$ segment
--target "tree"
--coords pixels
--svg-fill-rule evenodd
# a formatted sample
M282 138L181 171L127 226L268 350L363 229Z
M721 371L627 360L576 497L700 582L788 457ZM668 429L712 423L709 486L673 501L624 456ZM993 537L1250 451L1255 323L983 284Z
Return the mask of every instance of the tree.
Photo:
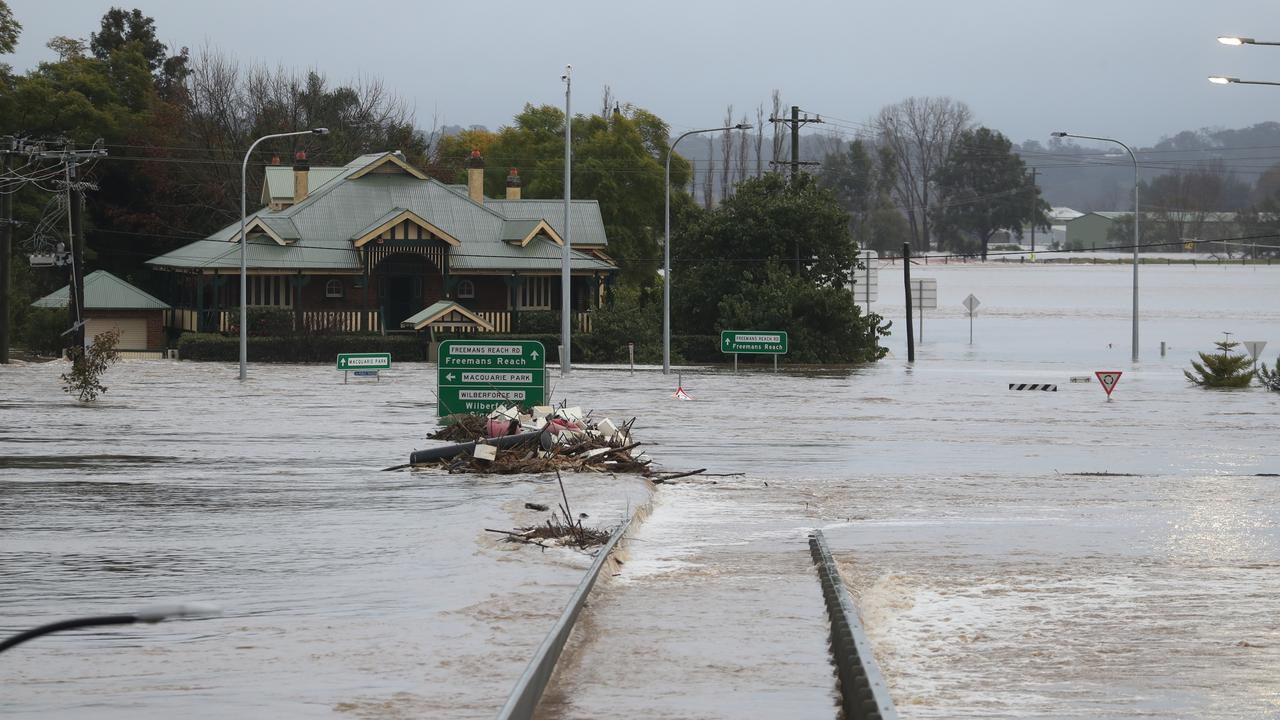
M1269 390L1276 392L1280 392L1280 357L1277 357L1276 366L1274 370L1269 369L1264 363L1258 368L1257 375L1260 383Z
M876 150L860 139L849 143L847 152L830 153L824 157L818 180L820 185L831 190L849 216L849 231L859 247L872 249L882 253L901 248L902 243L910 239L910 230L906 220L893 204L891 196L896 180L896 166L890 149L882 147Z
M10 8L5 0L0 0L0 54L12 54L15 50L23 27L14 17Z
M754 326L789 330L792 335L791 351L799 362L854 362L874 360L884 355L877 338L888 332L878 315L863 315L846 287L857 259L857 246L850 236L847 216L831 191L820 187L812 176L802 173L790 182L775 172L739 183L736 192L713 210L703 212L691 203L683 204L673 216L673 322L683 334L712 335L723 329Z
M970 251L975 240L985 261L990 240L998 230L1010 230L1020 238L1024 224L1033 224L1037 227L1048 228L1048 204L1039 198L1039 190L1028 176L1022 158L1012 151L1012 144L1003 134L985 127L961 132L950 155L935 175L940 202L933 212L936 227L942 240L955 250Z
M1203 352L1198 353L1199 361L1192 360L1192 371L1183 370L1185 377L1191 382L1202 387L1215 388L1242 388L1249 385L1254 375L1251 365L1252 361L1249 356L1242 354L1234 354L1230 352L1239 345L1227 339L1214 343L1220 352L1211 354Z
M609 241L609 253L618 260L624 282L644 284L655 282L661 256L659 242L663 229L666 154L669 147L669 129L666 123L649 111L625 103L607 115L574 116L572 129L573 157L572 189L574 198L598 200ZM563 199L564 141L564 112L551 105L527 105L510 126L501 128L485 152L487 195L500 196L509 168L518 168L523 181L522 196L528 198ZM670 163L673 206L690 177L691 165L677 154Z
M972 124L972 113L965 103L946 98L912 97L898 103L884 107L873 121L879 144L891 151L898 167L895 189L896 199L908 219L916 250L927 251L931 242L930 220L931 200L930 181L949 156L959 134Z

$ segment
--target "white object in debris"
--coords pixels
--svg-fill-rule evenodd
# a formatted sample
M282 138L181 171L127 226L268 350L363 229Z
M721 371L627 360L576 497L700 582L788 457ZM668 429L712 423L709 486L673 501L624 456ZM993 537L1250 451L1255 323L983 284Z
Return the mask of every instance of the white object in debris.
M552 416L555 410L550 406L534 406L531 411L535 418Z
M533 419L532 425L535 429L540 430L547 425L547 421L544 417L538 416Z
M639 463L645 463L650 462L650 458L648 457L646 453L643 452L633 458Z
M596 429L604 438L612 438L618 431L617 427L612 423L610 419L606 418L596 425Z
M610 452L613 448L604 447L606 448L597 448L589 451L583 454L583 458L590 458L598 456Z
M581 423L582 419L583 419L581 407L576 406L572 407L563 408L555 412L557 417L577 423Z
M473 456L477 459L492 461L496 460L497 450L496 446L477 443L474 448L473 452Z
M528 414L521 413L518 418L521 425L529 425L532 421L532 416Z

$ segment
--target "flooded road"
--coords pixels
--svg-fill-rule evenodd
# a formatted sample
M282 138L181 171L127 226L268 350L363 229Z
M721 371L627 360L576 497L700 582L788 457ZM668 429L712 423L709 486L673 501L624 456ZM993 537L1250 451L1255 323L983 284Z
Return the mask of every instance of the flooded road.
M1271 340L1267 362L1280 344L1280 269L1144 267L1143 362L1129 363L1128 269L949 267L912 272L939 280L940 310L927 313L918 363L907 367L889 270L874 309L897 321L890 358L872 367L816 372L683 371L692 402L671 401L674 383L651 370L583 369L556 383L555 396L612 417L640 417L635 434L667 468L743 474L658 487L650 516L631 536L619 574L598 585L546 699L545 717L835 717L821 597L804 540L810 528L823 527L854 594L903 717L1258 717L1280 711L1280 477L1280 446L1275 442L1280 393L1199 391L1180 377L1190 357L1229 330L1238 339ZM344 386L329 367L254 366L244 387L230 365L131 361L111 371L100 407L78 408L57 389L57 365L0 368L0 626L7 633L52 619L176 600L210 602L225 609L221 618L45 637L0 657L0 714L16 717L223 717L229 715L389 717L489 717L494 714L590 560L579 554L505 548L482 531L519 522L524 501L551 498L547 481L379 472L420 446L434 422L432 366L398 365L382 383ZM604 525L649 501L650 489L635 480L584 477L570 483L571 498ZM1125 371L1112 402L1093 384L1069 383L1096 370ZM972 347L960 300L971 291L982 300ZM1057 382L1058 393L1010 393L1008 382Z

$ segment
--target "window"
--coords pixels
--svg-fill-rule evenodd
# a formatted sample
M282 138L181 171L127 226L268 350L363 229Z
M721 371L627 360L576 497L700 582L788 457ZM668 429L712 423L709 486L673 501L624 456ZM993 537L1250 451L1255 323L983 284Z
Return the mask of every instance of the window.
M344 297L344 288L341 280L337 279L332 279L326 282L325 291L325 298L340 298Z
M551 277L525 277L520 292L520 309L551 309L552 304L551 283Z
M288 276L274 275L256 275L249 276L247 286L248 306L263 306L292 307L292 286Z
M456 297L459 299L471 299L475 298L475 287L473 281L466 279L458 280L456 287Z

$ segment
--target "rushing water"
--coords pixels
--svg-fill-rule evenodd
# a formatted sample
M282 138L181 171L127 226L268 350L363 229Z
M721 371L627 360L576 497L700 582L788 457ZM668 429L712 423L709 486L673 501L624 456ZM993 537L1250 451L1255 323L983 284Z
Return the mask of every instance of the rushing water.
M640 417L636 434L667 467L737 475L690 479L656 489L651 513L629 541L620 569L597 588L546 698L547 717L833 717L835 702L820 593L804 540L811 527L826 528L904 717L1256 717L1280 714L1280 477L1276 430L1280 396L1261 391L1209 392L1187 386L1179 370L1223 332L1280 346L1280 269L1143 267L1143 363L1130 363L1128 268L950 267L914 270L939 279L940 310L926 312L919 362L908 368L890 270L882 274L880 311L896 322L892 357L869 368L816 372L683 371L693 403L671 400L674 383L652 370L583 369L557 382L555 394L614 418ZM590 559L578 553L507 547L483 528L508 528L537 516L522 504L553 499L554 480L379 471L402 460L433 426L432 366L398 366L380 383L343 386L329 367L255 366L243 387L228 365L132 361L117 366L97 407L79 408L57 390L57 364L0 368L0 633L59 618L183 599L217 604L222 617L49 636L0 655L0 714L17 717L117 717L224 716L488 717L494 714ZM637 480L575 475L567 480L573 504L606 526L649 500L649 490ZM1124 370L1114 399L1069 377ZM961 301L971 291L982 300L971 346ZM1008 382L1057 382L1058 393L1010 392Z

